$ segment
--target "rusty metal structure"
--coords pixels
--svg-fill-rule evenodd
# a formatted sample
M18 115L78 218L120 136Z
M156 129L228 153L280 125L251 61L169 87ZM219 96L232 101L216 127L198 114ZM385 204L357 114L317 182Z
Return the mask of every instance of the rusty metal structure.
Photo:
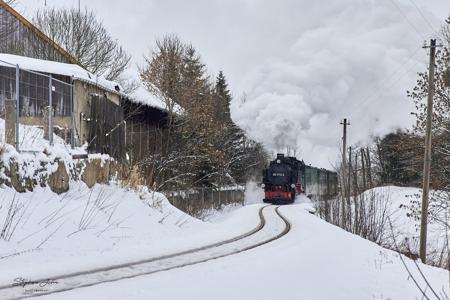
M0 0L0 53L5 53L18 55L41 59L49 60L66 63L76 64L80 65L80 63L71 55L51 39L5 2Z

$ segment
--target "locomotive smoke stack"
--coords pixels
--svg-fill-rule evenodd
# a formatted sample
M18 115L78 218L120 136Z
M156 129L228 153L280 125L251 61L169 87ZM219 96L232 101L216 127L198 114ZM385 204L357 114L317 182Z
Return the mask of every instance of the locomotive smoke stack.
M284 158L284 154L280 153L277 154L277 159L281 159Z

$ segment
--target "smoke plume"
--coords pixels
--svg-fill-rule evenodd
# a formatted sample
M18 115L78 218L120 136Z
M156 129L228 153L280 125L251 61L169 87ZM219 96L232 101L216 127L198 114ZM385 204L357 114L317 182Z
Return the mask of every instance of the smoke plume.
M398 9L391 1L346 0L336 1L297 1L299 9L304 8L299 19L297 10L290 14L297 18L282 16L285 28L296 33L290 42L279 45L278 52L246 75L242 88L246 95L232 105L232 117L256 140L264 143L267 148L274 151L284 151L287 147L297 150L298 157L318 166L329 167L337 160L342 133L341 119L348 118L352 124L348 129L349 144L367 142L372 135L382 135L398 127L406 127L412 124L411 112L413 108L411 101L406 98L406 89L413 87L417 71L423 69L427 58L426 53L422 48L428 27L422 27L424 34L410 25L425 23L412 7L398 3Z

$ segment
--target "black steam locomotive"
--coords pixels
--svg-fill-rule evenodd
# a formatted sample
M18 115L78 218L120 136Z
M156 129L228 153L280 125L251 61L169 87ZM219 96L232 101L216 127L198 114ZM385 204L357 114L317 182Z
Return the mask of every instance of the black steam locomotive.
M265 203L280 204L290 204L294 202L297 195L303 194L315 200L319 200L334 197L337 193L337 173L323 169L312 167L307 165L302 161L298 160L294 157L284 156L284 154L277 154L276 159L270 162L268 168L263 170L263 180L262 187L264 188L265 196L263 200Z

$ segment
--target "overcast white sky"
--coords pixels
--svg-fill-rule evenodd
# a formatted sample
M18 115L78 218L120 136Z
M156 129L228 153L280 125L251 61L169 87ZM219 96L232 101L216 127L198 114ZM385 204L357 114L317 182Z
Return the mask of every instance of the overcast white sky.
M156 38L168 33L175 33L198 49L211 74L223 70L228 78L235 98L232 109L233 118L255 138L274 150L289 146L298 149L307 162L327 167L334 162L337 155L341 129L338 121L347 116L352 124L349 129L350 143L365 142L371 134L384 134L396 127L410 124L411 103L405 96L405 90L413 85L416 72L424 68L427 58L426 52L420 48L424 40L434 36L433 30L438 30L446 17L450 16L450 0L283 0L189 0L138 0L134 1L104 0L81 0L81 6L94 10L109 30L132 55L135 64L141 64L143 55L149 53ZM19 0L18 10L30 18L37 8L44 8L44 0ZM78 0L46 0L47 6L78 6ZM248 96L245 104L238 101L244 92Z

